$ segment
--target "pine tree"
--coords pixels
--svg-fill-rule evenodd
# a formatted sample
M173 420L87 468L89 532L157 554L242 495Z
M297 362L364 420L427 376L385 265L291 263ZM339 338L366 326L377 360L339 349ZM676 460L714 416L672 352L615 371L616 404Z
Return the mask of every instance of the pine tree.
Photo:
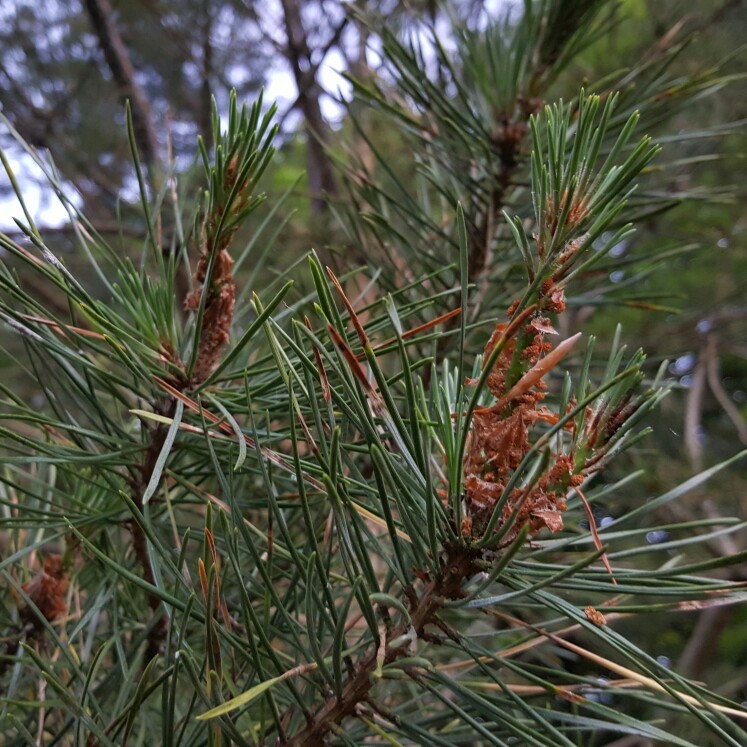
M387 37L388 89L358 84L360 99L399 126L416 159L417 174L406 183L359 120L359 136L374 158L344 165L351 202L338 210L352 256L369 264L333 268L317 254L256 290L259 267L271 252L272 220L283 205L264 205L259 182L273 159L274 110L231 100L226 119L213 113L211 147L199 142L205 186L195 205L182 205L175 173L152 195L143 176L132 119L129 133L148 235L139 257L125 257L80 214L49 163L38 160L65 205L90 273L76 277L38 231L18 189L25 242L1 236L0 315L24 343L26 373L44 397L43 407L2 385L0 501L3 513L1 707L6 745L461 745L744 744L746 711L703 683L688 681L622 633L619 623L743 600L742 588L716 572L746 555L703 559L696 550L707 539L742 528L737 520L661 526L656 511L709 479L724 463L655 498L642 493L637 507L598 527L594 508L609 504L630 478L605 482L607 464L645 436L645 418L666 393L665 368L650 370L641 351L629 351L619 331L604 361L567 312L574 298L617 266L613 248L633 234L632 219L661 206L638 185L662 153L641 128L674 104L659 97L672 86L661 60L646 62L629 75L623 91L578 92L570 101L547 102L550 82L605 27L606 2L527 2L521 21L461 30L455 54L433 36ZM65 308L48 308L19 279L18 268L65 296ZM177 216L173 251L163 252L161 214ZM685 104L715 82L696 79L678 89ZM247 241L240 229L267 206L269 216ZM175 277L188 264L191 288L180 297ZM665 529L673 539L653 545L645 537Z

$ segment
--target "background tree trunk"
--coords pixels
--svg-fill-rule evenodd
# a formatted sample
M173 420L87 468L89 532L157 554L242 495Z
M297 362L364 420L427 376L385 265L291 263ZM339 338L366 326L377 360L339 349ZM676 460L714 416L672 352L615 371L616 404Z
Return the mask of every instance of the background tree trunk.
M337 188L333 168L326 150L329 139L329 127L322 113L320 100L322 92L317 80L319 62L315 65L312 59L312 54L302 16L300 4L292 0L282 0L283 11L286 34L286 54L293 73L298 92L297 107L303 114L307 139L307 162L312 214L319 215L327 210L327 196L336 194ZM332 36L336 36L341 32L341 28Z
M145 93L136 80L134 67L127 49L114 18L114 12L109 0L84 0L84 4L105 59L114 79L120 90L122 99L130 102L134 132L140 154L148 169L151 181L155 178L154 171L158 164L158 141L151 117L149 101Z

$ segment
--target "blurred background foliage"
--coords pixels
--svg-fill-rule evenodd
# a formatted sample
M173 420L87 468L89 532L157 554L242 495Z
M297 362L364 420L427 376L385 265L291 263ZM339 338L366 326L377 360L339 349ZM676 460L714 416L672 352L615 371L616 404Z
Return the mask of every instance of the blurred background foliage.
M350 88L341 74L385 86L392 84L378 54L382 41L334 0L278 3L192 0L39 4L15 0L0 8L0 99L3 113L32 147L52 153L61 177L75 189L82 210L103 234L114 233L124 246L142 239L144 227L138 214L137 190L125 133L123 98L140 101L142 126L138 132L141 154L163 178L172 157L181 176L180 189L188 196L195 188L188 178L196 134L209 140L211 97L225 110L228 89L235 87L240 100L253 98L262 86L279 99L282 142L267 188L272 199L296 184L288 205L294 213L283 228L281 244L288 263L314 245L345 258L346 238L326 207L347 204L342 183L332 164L352 149L358 157L371 160L370 148L351 123L350 113L360 119L372 147L382 154L398 178L413 180L412 147L381 113L354 101L349 110L334 102ZM684 386L666 405L668 429L660 450L698 466L731 453L747 435L742 419L747 405L745 378L745 220L742 206L747 84L742 77L747 16L743 1L707 0L697 2L626 0L614 4L603 35L573 56L546 89L547 100L575 96L580 83L593 90L622 80L638 90L649 81L634 75L635 66L659 54L660 61L648 71L651 79L666 65L672 80L692 76L703 81L703 95L679 99L677 85L657 94L663 104L642 125L667 147L652 184L662 207L685 203L639 223L635 240L616 251L644 259L627 275L619 270L613 278L621 304L597 310L592 302L579 311L586 325L609 339L609 329L620 321L651 355L672 359L672 372ZM460 22L477 27L488 14L519 17L520 3L463 2L443 8L437 3L355 3L350 7L367 17L386 19L386 29L403 32L433 25L446 43ZM58 245L64 245L67 228L39 178L40 226L49 218L58 225ZM38 177L7 132L0 134L2 146L25 165L20 172L27 191ZM667 258L665 271L644 273L646 257L658 264L663 249L687 246L688 250ZM6 231L16 211L9 183L0 183ZM719 375L698 375L698 362L718 356ZM717 92L708 91L717 69L719 80ZM116 65L116 52L130 65ZM631 285L640 301L631 302ZM133 103L136 127L139 107ZM684 422L689 401L690 423ZM662 54L681 46L678 54Z
M453 3L319 0L260 2L250 0L85 0L75 3L12 0L0 6L0 106L8 121L36 151L51 153L60 176L94 226L125 254L139 249L146 237L125 126L124 99L131 101L135 137L153 195L163 194L173 169L179 175L178 188L188 200L198 190L193 145L198 134L209 144L211 99L225 112L229 88L236 88L239 100L253 100L261 88L279 103L279 151L264 183L269 199L243 230L251 237L280 196L291 190L280 215L270 215L274 259L251 281L258 290L289 271L312 246L340 271L366 262L375 269L376 249L367 257L351 252L346 213L380 209L366 190L366 174L416 190L422 175L413 159L413 141L423 133L391 126L392 108L417 113L418 107L380 51L387 40L371 29L386 27L395 44L434 28L447 61L460 28L477 28L499 15L510 29L522 14L521 4L459 0ZM622 91L622 102L646 100L640 129L665 146L641 189L647 214L637 222L637 233L614 248L615 272L592 275L571 302L569 327L597 334L602 350L622 323L626 339L646 349L653 369L666 358L674 390L653 416L654 435L613 467L610 483L645 464L645 490L658 493L703 468L734 454L747 443L747 217L744 210L747 103L743 41L747 36L747 7L740 0L622 0L615 4L587 1L556 3L572 25L585 13L598 13L597 25L603 32L589 37L562 66L548 59L553 75L535 82L541 101L573 100L582 84L591 92ZM628 632L692 677L727 682L730 697L747 698L745 610L729 607L673 618L669 627ZM24 191L39 194L37 222L76 273L75 243L70 227L29 160L6 130L0 130L0 144L11 158ZM744 515L745 475L736 469L724 472L700 492L668 508L667 520L687 521L724 514ZM459 96L450 72L433 48L426 50L424 77L443 87L445 98ZM10 184L0 181L3 231L14 232L11 216L18 215ZM0 365L0 376L33 395L33 383L6 358ZM474 280L492 283L482 305L498 309L507 302L489 268ZM179 226L164 211L163 252L173 251L182 239ZM741 549L738 539L702 548L705 557ZM1 328L0 343L13 353L19 339ZM482 343L491 329L477 329L473 339ZM47 303L65 303L40 287ZM739 568L731 570L733 580L747 580ZM638 486L629 488L631 502L641 496ZM349 77L359 82L354 96Z

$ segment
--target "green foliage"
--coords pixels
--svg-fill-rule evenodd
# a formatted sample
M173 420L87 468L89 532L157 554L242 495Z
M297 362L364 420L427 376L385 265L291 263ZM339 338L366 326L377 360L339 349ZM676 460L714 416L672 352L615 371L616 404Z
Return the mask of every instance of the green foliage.
M617 332L606 361L597 361L592 340L575 360L578 334L551 344L577 284L616 264L610 250L630 234L631 194L657 152L624 100L580 93L568 104L522 106L532 85L551 81L595 33L599 3L532 3L517 30L500 25L465 37L473 71L487 70L492 58L513 62L513 76L495 94L511 121L484 105L490 86L416 86L412 66L423 59L392 37L386 52L410 101L395 108L369 90L369 100L386 109L422 147L418 154L424 189L413 190L386 171L386 186L350 166L351 193L357 203L344 222L357 252L377 257L376 271L332 272L313 252L301 270L311 291L302 296L286 277L248 297L232 276L237 264L256 271L273 251L275 205L248 244L239 246L238 230L263 203L257 182L272 158L272 112L240 108L232 96L225 130L214 115L211 152L202 144L206 193L194 212L165 187L180 224L193 226L180 252L162 253L157 231L166 196L141 196L149 235L137 262L121 257L67 201L79 246L106 292L100 298L55 255L26 212L26 245L1 235L0 313L24 344L27 370L46 402L32 405L2 383L0 502L4 527L0 618L5 648L0 664L5 745L47 740L50 744L423 745L602 745L626 735L670 745L745 744L744 708L718 692L678 674L617 629L619 621L744 602L743 586L717 573L747 555L701 558L698 547L744 528L737 519L661 524L658 510L697 488L730 463L711 468L597 528L593 510L614 504L619 485L604 482L602 468L643 435L639 422L666 393L661 378L647 376L642 352L629 353ZM18 265L67 299L63 311L45 307L17 278ZM194 264L192 287L180 297L176 277L181 264ZM654 530L670 532L666 543L647 542ZM484 323L494 327L487 341L473 330ZM66 198L52 167L49 182Z

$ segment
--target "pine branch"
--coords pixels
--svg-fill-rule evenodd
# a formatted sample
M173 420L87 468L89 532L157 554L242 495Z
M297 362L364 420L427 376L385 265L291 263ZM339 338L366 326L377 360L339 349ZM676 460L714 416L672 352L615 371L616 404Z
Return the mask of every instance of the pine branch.
M434 626L459 642L458 635L444 626L438 616L446 601L464 597L463 585L476 573L484 568L480 552L457 544L446 549L439 574L427 583L420 595L412 588L406 590L410 619L387 631L385 640L379 642L379 647L354 664L354 674L346 683L341 696L330 700L326 705L313 714L313 720L302 730L286 741L280 743L290 747L325 747L327 735L338 727L346 717L357 715L364 703L371 702L375 705L375 695L372 691L377 681L376 672L400 659L411 656L413 643L412 632L419 640L435 642L440 638L428 629Z
M133 503L142 516L144 505L144 494L156 467L156 461L163 447L169 428L161 423L146 431L147 440L141 464L136 466L135 473L129 480ZM168 634L168 618L162 607L161 599L152 594L148 594L148 602L152 615L152 620L148 628L148 636L145 654L144 665L148 664L153 658L161 654L164 642ZM148 547L147 538L140 521L132 519L127 522L132 537L134 554L140 566L143 580L150 585L157 586L152 567L152 559ZM177 401L162 399L153 404L153 411L168 418L173 417Z

